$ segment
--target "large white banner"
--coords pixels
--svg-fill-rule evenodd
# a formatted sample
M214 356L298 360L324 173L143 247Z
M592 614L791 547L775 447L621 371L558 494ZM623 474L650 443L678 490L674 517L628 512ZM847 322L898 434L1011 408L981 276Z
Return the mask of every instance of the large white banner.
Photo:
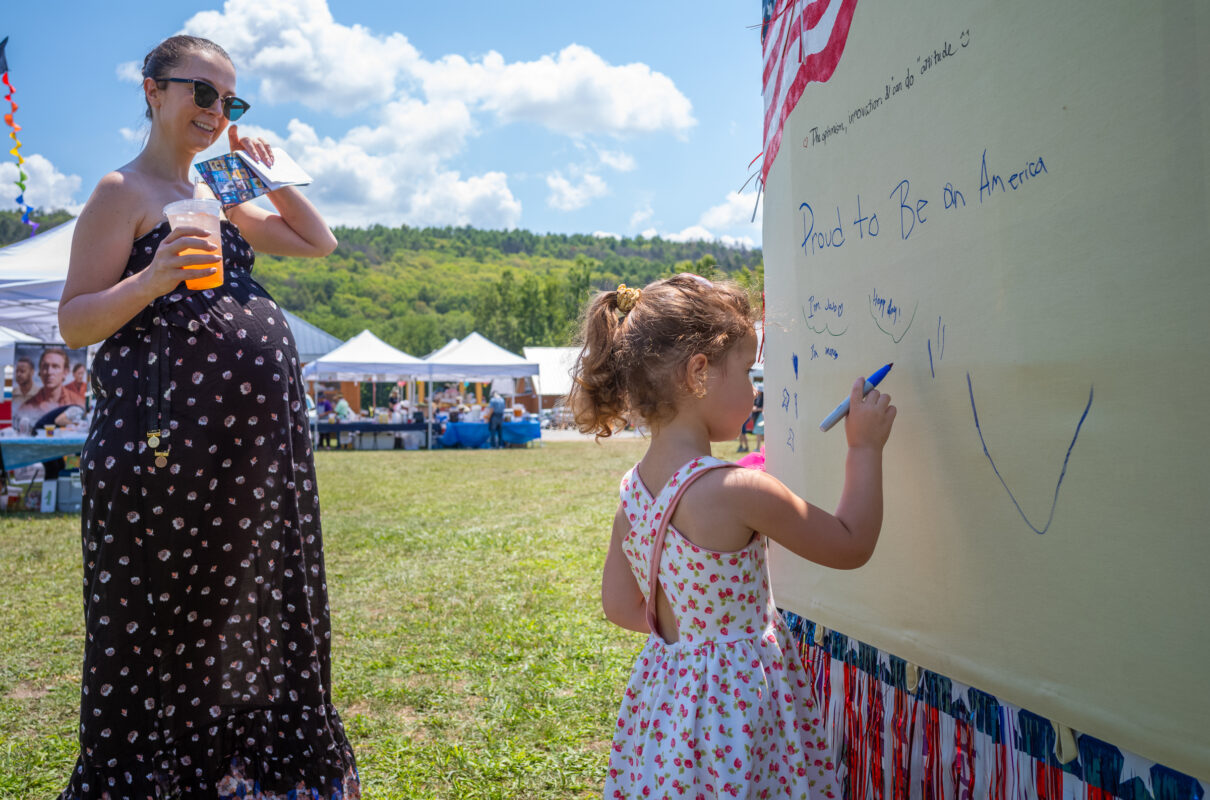
M785 123L765 187L764 244L767 283L766 410L770 470L820 506L834 506L843 483L845 440L841 425L824 434L817 425L846 394L854 378L895 363L883 386L901 411L885 455L886 516L874 560L854 573L825 570L778 551L774 592L783 607L1064 724L1205 780L1210 774L1210 580L1210 470L1206 466L1210 277L1210 4L1071 3L938 0L911 4L859 1L853 9L842 54L827 79L807 84Z

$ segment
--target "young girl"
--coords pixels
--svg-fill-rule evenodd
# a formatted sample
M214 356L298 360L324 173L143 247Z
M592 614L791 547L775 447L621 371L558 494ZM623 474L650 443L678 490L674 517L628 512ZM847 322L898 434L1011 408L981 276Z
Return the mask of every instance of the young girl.
M888 395L873 391L862 397L863 378L853 383L846 433L848 445L844 490L834 516L805 502L768 473L740 468L710 456L712 442L731 441L752 410L753 390L747 375L757 353L749 299L738 287L683 273L639 290L624 287L597 295L587 311L570 403L579 429L605 438L628 420L641 419L651 430L651 443L642 460L624 476L603 578L602 599L606 617L620 626L650 635L633 668L617 723L605 788L605 798L744 797L839 798L833 767L801 661L772 599L767 563L767 539L774 540L796 554L827 566L851 570L867 562L875 546L882 519L881 454L896 413Z

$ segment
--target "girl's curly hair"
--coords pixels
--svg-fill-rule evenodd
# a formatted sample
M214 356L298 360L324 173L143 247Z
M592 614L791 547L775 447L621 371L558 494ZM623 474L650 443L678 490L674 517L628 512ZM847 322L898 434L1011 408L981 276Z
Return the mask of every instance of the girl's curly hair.
M630 422L663 423L675 416L676 403L687 391L687 363L694 354L701 353L714 365L742 338L754 332L753 307L746 292L731 281L713 282L687 272L648 284L628 312L618 311L619 291L601 292L590 301L582 319L580 341L582 348L573 371L573 386L567 398L578 430L604 439ZM620 287L624 306L629 304L631 291Z

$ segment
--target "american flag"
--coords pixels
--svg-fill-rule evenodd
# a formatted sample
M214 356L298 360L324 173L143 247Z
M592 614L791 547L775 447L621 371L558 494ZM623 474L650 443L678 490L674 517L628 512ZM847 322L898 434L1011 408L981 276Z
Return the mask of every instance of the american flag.
M857 0L762 0L762 22L764 122L764 146L761 179L765 180L779 148L783 125L809 82L826 82L832 76L844 49Z

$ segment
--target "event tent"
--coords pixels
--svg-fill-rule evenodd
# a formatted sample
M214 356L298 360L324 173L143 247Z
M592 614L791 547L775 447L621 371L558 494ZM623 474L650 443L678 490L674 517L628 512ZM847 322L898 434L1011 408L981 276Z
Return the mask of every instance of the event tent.
M504 349L476 332L473 332L453 346L447 345L424 360L428 370L427 374L416 376L431 381L470 381L487 383L498 377L528 377L538 374L538 365Z
M523 352L526 360L537 363L539 368L536 389L539 395L546 396L565 397L570 391L572 384L571 373L580 352L579 347L524 347Z
M446 344L429 354L423 357L426 362L430 360L438 361L447 353L457 346L460 341L456 338L451 338Z
M0 249L0 324L45 341L58 339L57 309L66 276L75 218L42 233Z
M31 337L30 341L59 341L57 311L67 272L72 238L76 222L74 218L44 232L0 249L0 324ZM295 339L300 359L304 363L312 360L340 345L339 339L283 309ZM12 364L12 359L3 360L3 336L0 336L0 363Z
M307 380L324 380L385 382L415 377L427 378L428 367L424 361L395 348L380 339L367 329L363 331L332 351L306 365L303 369L303 377Z
M22 342L39 342L37 338L12 329L0 326L0 365L4 365L6 369L10 369L15 360L15 344Z

